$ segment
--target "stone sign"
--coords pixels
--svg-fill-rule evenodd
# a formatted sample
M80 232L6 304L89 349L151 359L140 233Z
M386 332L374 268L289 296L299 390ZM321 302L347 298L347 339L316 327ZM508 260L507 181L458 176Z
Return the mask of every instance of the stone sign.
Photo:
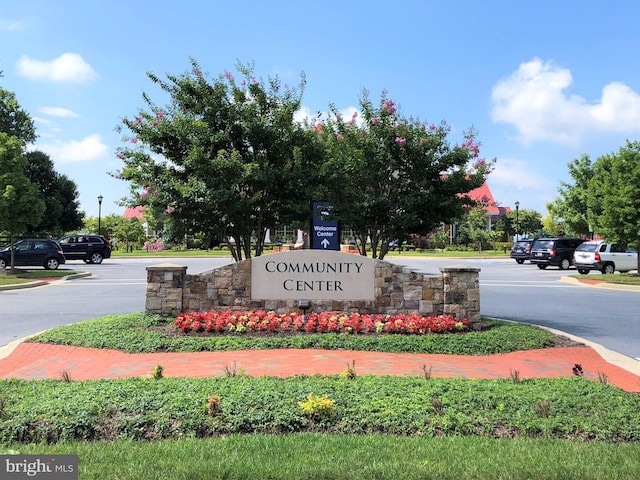
M251 259L251 299L259 300L375 300L374 279L375 260L363 256L332 251L312 250L300 250L259 256Z

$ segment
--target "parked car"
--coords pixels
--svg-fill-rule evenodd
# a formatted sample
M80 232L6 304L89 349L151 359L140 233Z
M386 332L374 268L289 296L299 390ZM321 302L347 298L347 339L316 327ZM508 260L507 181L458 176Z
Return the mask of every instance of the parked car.
M536 239L533 243L530 258L530 262L537 265L539 269L544 269L550 266L556 266L564 271L572 266L574 252L577 247L585 241L579 238L561 237L555 238L542 238Z
M78 233L78 234L67 235L57 240L61 247L67 260L82 260L88 263L98 264L102 263L103 259L108 259L111 255L111 243L104 237L99 235Z
M510 258L513 258L519 264L524 264L525 260L529 260L532 246L534 239L523 239L515 242L511 249Z
M41 266L47 269L56 270L60 264L65 264L65 257L59 244L52 240L44 239L27 239L18 241L14 245L14 266ZM0 270L12 265L11 264L11 245L0 250Z
M623 245L618 243L607 243L600 241L589 241L581 244L576 250L574 254L574 264L580 274L587 274L592 270L598 270L605 274L613 274L615 271L626 272L637 269L637 251L633 248L627 248Z

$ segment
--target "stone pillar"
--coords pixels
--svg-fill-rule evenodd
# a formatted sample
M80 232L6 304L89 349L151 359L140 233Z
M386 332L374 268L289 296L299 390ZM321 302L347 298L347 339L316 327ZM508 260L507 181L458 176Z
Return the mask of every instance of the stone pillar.
M146 313L152 313L164 315L177 315L182 312L183 302L183 288L187 267L173 264L166 263L147 267L147 287L145 309Z
M455 266L440 268L442 275L444 285L443 304L444 309L443 313L449 315L453 315L459 318L466 318L473 323L481 322L480 309L479 268L472 268L465 266L457 265Z

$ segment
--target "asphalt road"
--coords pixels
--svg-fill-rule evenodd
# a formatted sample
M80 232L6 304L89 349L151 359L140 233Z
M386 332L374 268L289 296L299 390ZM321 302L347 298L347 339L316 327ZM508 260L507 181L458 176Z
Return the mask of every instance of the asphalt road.
M633 292L606 290L561 282L561 276L575 274L575 270L563 271L553 268L541 270L530 264L518 265L512 260L490 259L454 259L407 257L387 257L388 261L404 265L421 272L438 273L439 267L462 264L480 268L481 311L483 315L546 326L572 334L600 344L615 351L640 360L640 291ZM231 258L162 258L109 258L102 265L86 265L81 262L70 262L63 267L92 272L90 277L58 282L42 287L19 290L0 291L0 346L53 327L101 317L105 315L129 313L144 310L147 266L167 262L186 265L189 273L198 273L233 262ZM596 278L600 273L590 273L591 278Z

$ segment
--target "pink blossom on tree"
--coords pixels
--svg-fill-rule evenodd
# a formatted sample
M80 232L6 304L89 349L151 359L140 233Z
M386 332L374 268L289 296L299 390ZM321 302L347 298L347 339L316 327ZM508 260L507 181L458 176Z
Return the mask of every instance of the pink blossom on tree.
M383 104L382 109L387 111L388 113L393 114L396 112L396 108L394 102L391 100L385 100L385 102Z

